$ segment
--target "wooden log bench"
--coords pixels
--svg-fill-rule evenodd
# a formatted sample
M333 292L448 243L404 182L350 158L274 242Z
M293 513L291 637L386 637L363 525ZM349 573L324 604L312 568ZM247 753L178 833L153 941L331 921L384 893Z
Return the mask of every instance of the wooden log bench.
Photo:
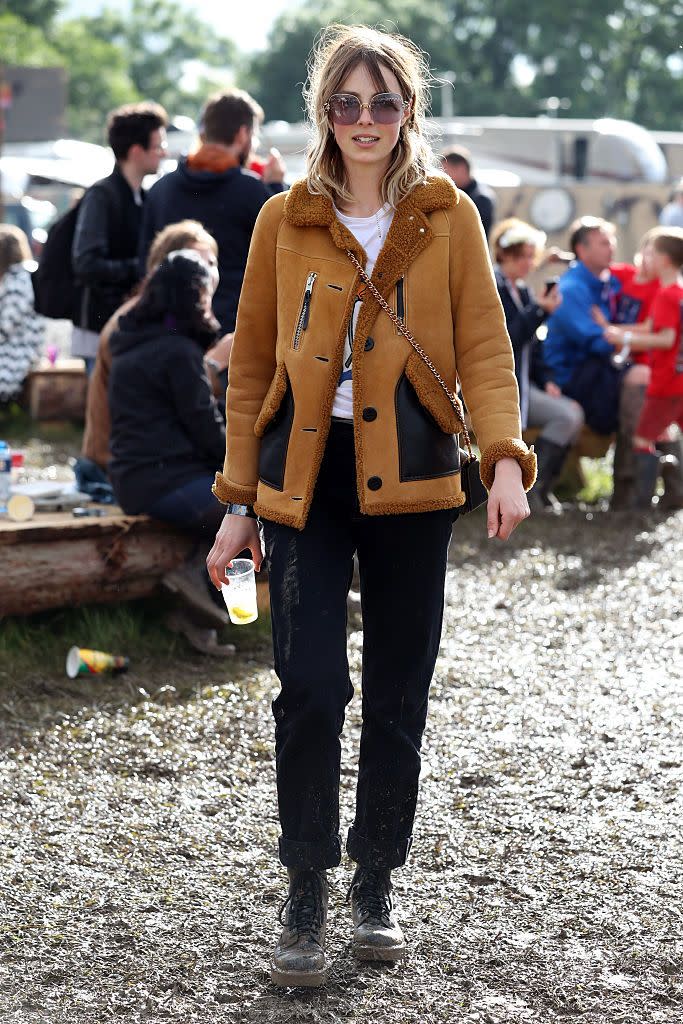
M105 516L76 518L70 512L36 513L30 521L19 524L0 518L0 616L30 614L52 608L95 603L117 602L147 596L154 592L164 574L184 561L195 543L191 536L144 516L127 516L118 508L104 506Z
M0 616L25 615L60 607L119 602L150 596L156 591L164 574L183 563L194 547L195 541L191 535L145 516L127 516L119 508L111 506L93 506L103 509L104 516L76 518L69 512L35 513L34 518L24 523L15 523L0 517ZM267 574L264 569L257 577L257 603L261 614L269 614L269 591Z

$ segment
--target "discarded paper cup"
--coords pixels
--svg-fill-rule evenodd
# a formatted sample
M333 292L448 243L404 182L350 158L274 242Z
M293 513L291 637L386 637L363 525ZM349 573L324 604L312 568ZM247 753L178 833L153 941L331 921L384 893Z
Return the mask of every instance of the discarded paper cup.
M80 675L89 675L110 672L117 674L125 672L129 665L129 658L91 649L82 649L75 646L68 651L66 662L66 671L68 676L73 679Z
M35 506L33 501L28 495L18 494L14 494L9 499L7 503L7 515L10 520L16 522L24 522L29 520L33 517L35 510Z

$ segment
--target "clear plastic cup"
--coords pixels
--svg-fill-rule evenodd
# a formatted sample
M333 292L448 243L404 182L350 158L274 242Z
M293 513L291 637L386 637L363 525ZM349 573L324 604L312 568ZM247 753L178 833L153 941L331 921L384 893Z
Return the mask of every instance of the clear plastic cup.
M229 582L221 584L221 589L231 622L237 625L249 624L258 618L257 597L254 562L250 559L234 558L224 572Z

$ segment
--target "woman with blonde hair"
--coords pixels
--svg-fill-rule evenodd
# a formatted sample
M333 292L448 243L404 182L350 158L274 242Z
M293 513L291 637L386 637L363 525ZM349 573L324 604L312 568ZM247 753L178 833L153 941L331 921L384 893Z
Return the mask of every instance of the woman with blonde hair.
M522 427L540 427L540 433L534 445L537 458L537 481L528 498L532 510L541 511L547 507L558 513L562 507L553 494L551 488L553 482L560 474L568 453L583 429L584 415L581 406L563 394L557 383L553 381L543 361L541 344L537 335L538 330L561 304L561 296L557 286L558 278L549 279L544 295L536 297L525 281L533 269L553 260L553 250L545 254L546 236L521 219L513 217L501 221L495 228L491 240L495 262L495 276L515 357L515 370L519 387Z
M368 960L396 960L406 954L406 943L392 905L390 871L403 865L411 845L429 687L439 647L447 554L453 521L464 504L458 436L464 425L443 388L400 330L410 329L452 394L459 378L482 452L481 473L488 496L488 536L506 539L528 512L525 490L533 484L536 460L521 439L518 396L510 345L477 210L436 168L425 134L428 76L422 55L408 39L362 27L333 26L324 32L312 58L306 97L314 133L305 178L266 203L256 222L239 306L227 401L226 460L213 488L228 510L206 564L217 588L232 557L249 547L258 567L262 558L257 515L263 524L269 574L275 665L282 689L273 705L280 824L279 856L289 875L289 893L280 913L283 929L270 964L276 985L321 985L326 969L327 870L340 863L339 806L340 741L346 705L352 697L346 646L346 602L357 552L364 628L362 731L355 817L346 848L356 867L350 891L355 955Z
M35 312L33 290L30 272L26 265L32 258L28 239L21 229L11 224L0 224L0 402L8 402L20 395L26 377L38 359L45 337L45 320Z

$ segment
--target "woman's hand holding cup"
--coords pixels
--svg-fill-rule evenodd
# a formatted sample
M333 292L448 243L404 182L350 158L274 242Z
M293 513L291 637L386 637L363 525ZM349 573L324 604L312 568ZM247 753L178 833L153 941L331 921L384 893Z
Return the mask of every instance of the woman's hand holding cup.
M206 561L208 573L214 586L220 591L222 584L226 583L225 570L229 563L244 550L250 550L256 571L260 570L263 556L257 518L227 513L216 535L215 541Z

